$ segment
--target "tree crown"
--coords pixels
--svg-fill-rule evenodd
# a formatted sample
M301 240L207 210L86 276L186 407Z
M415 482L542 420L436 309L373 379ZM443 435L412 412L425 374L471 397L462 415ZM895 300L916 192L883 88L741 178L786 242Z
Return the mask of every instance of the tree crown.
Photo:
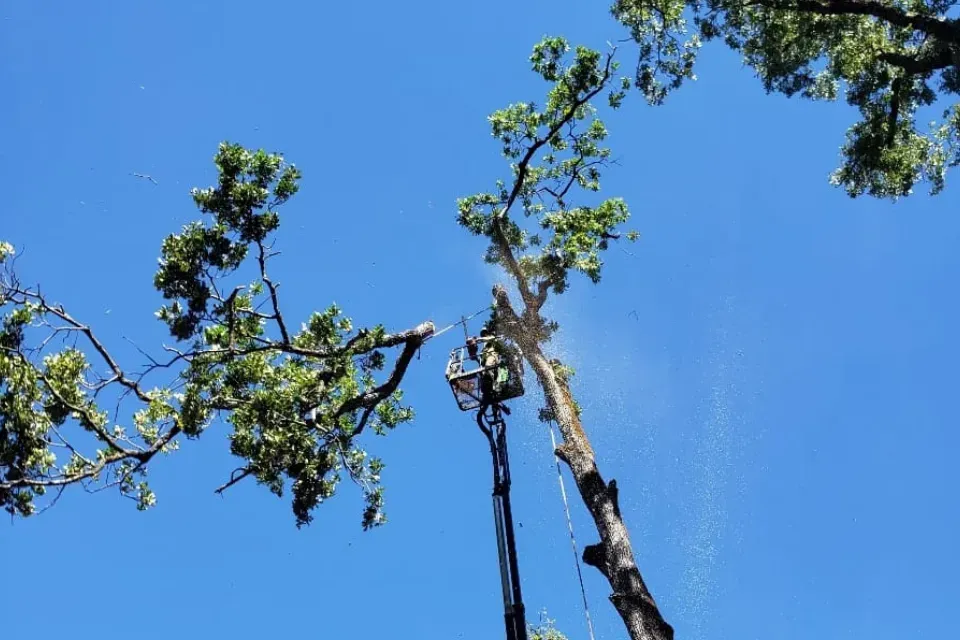
M834 100L844 91L847 102L858 109L861 118L848 131L842 150L842 163L830 179L854 197L864 194L894 198L910 194L918 182L927 181L934 194L943 189L947 169L960 163L960 106L954 105L943 111L940 120L926 128L917 123L922 109L940 100L949 100L960 91L960 72L956 66L960 49L960 22L947 15L954 3L935 0L616 0L610 9L640 47L635 83L653 105L662 103L670 91L694 77L695 60L703 42L716 39L742 54L745 63L754 69L767 91L820 100Z

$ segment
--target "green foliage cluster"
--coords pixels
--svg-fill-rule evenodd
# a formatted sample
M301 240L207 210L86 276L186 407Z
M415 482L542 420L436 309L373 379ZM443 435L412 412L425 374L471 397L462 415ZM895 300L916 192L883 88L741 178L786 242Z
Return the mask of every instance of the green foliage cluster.
M960 51L960 22L947 15L954 3L944 0L615 0L611 13L627 27L640 48L635 84L652 104L662 103L669 91L694 78L696 55L705 41L719 40L742 55L744 62L755 70L767 91L820 100L835 100L843 90L848 103L858 109L861 119L848 130L841 166L831 176L832 183L843 186L851 196L899 197L909 194L918 182L928 181L934 194L943 188L947 169L960 163L960 104L945 109L940 120L923 129L918 123L919 111L941 100L954 99L960 89L960 72L957 67Z
M537 625L529 625L528 634L529 632L529 640L567 640L567 637L558 630L555 626L555 621L547 617L545 611L542 611Z
M382 326L357 330L336 304L309 317L296 332L288 329L279 304L278 287L267 274L273 232L280 226L277 208L297 192L300 172L280 156L224 142L216 153L217 185L192 191L193 199L205 218L164 239L154 285L168 302L156 313L180 346L167 348L169 360L151 359L145 371L133 376L123 371L91 330L34 290L22 286L12 268L13 246L0 243L0 261L6 269L0 283L0 504L11 514L26 516L36 511L35 498L78 482L91 490L115 485L144 510L157 501L144 478L153 455L175 449L178 437L197 438L219 417L231 427L230 449L243 463L220 490L251 476L279 496L289 489L298 526L311 522L313 508L334 495L344 472L361 487L366 501L362 522L365 529L383 523L382 460L369 456L357 438L366 429L381 435L414 417L397 386L425 332L388 335ZM118 402L131 398L141 404L127 424L116 424L119 407L111 414L104 402L109 388L120 388ZM375 379L388 363L384 349L400 345L405 347L386 382ZM84 339L90 355L106 364L111 373L102 377L73 343ZM147 390L144 377L173 371L173 381ZM242 265L253 264L253 282L239 282Z
M610 163L610 149L602 145L609 132L590 101L605 92L610 107L618 108L631 84L629 78L614 78L617 66L612 56L581 46L572 51L566 39L548 36L536 45L530 58L533 70L551 85L543 105L530 102L515 103L490 115L491 134L501 143L503 155L510 161L511 179L497 181L495 190L459 199L458 223L473 233L490 239L485 260L503 266L516 280L525 301L539 310L549 291L560 294L568 288L570 271L580 272L594 282L600 281L602 266L601 253L608 248L609 242L620 237L619 228L630 216L624 200L615 197L594 203L576 202L578 195L600 191L601 169Z
M378 349L387 334L381 325L348 338L354 327L336 305L312 315L296 334L289 333L278 305L277 288L265 271L270 254L265 242L280 223L276 209L298 191L299 170L284 164L280 156L224 143L215 159L220 176L217 186L192 192L199 209L213 218L208 222L196 222L164 240L160 267L155 278L156 288L171 302L157 313L178 340L194 340L179 411L185 436L199 435L213 410L228 411L232 453L248 462L242 473L252 474L279 497L288 479L292 484L293 508L298 524L310 522L312 508L333 496L344 469L363 486L367 502L363 523L365 528L382 522L382 487L378 486L383 463L357 446L354 438L367 424L379 434L413 418L411 409L401 406L399 390L382 399L374 406L361 400L376 392L374 373L383 369L387 358ZM248 286L239 285L225 296L217 280L235 272L251 252L259 267L259 279ZM269 337L266 329L272 325L280 335Z
M56 352L45 348L56 335L82 330L75 326L51 328L50 334L39 347L27 347L36 327L52 327L50 317L69 323L69 316L44 304L40 299L24 295L12 282L10 264L5 264L4 276L0 280L0 440L0 504L10 515L27 516L36 512L35 498L56 491L81 478L96 480L112 473L114 483L143 510L155 503L155 497L145 482L137 458L146 454L144 448L129 456L125 445L132 442L124 427L110 423L110 415L97 401L97 395L107 384L107 380L96 378L84 353L72 346L63 346ZM87 456L61 434L69 428L79 430L80 440L101 444ZM0 261L7 263L14 253L12 245L1 243ZM155 451L168 450L166 442L160 442Z
M550 293L561 294L568 289L570 272L582 273L593 283L600 282L603 264L602 255L616 239L637 240L637 232L620 232L630 215L626 203L620 198L599 199L592 196L601 190L601 170L611 163L611 150L604 145L608 132L592 101L604 93L610 109L619 109L631 84L630 78L615 76L618 67L612 51L607 54L581 46L572 49L563 37L546 37L534 46L530 60L533 71L551 85L542 106L532 102L514 103L488 116L492 134L501 145L502 155L510 162L511 180L497 180L495 190L459 199L458 223L470 231L489 240L484 260L503 267L516 284L524 305L523 330L539 342L547 342L559 326L543 317L540 312ZM554 360L555 373L565 383L574 371ZM499 335L500 310L495 309L488 326ZM552 410L542 407L539 417L545 421L554 419Z

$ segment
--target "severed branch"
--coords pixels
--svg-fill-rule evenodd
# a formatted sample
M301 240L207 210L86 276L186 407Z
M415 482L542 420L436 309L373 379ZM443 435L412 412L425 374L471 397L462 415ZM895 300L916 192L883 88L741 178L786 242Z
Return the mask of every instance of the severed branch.
M369 336L369 330L362 329L341 346L328 349L314 349L298 347L290 343L279 342L248 335L259 345L240 348L232 346L226 348L196 349L185 352L165 345L164 350L174 354L169 360L162 362L153 362L145 368L144 372L137 377L141 379L156 369L170 368L182 361L189 362L198 357L210 355L224 355L232 357L242 357L259 353L272 352L294 355L310 359L320 359L360 355L376 349L393 347L414 340L425 340L428 334L425 326L433 323L426 323L414 329L393 334L388 334L368 348L356 350L358 343Z
M131 174L132 176L148 180L155 185L159 184L157 180L151 176L147 174L137 173L139 172L134 172Z
M393 370L386 381L372 390L354 397L344 402L334 413L334 419L363 408L361 416L350 435L354 437L362 433L371 415L378 405L396 391L414 356L425 340L435 333L435 325L431 322L425 322L413 329L395 334L388 334L363 352L368 352L380 348L396 346L404 343L404 349L398 357ZM253 474L253 470L248 467L241 467L233 471L229 480L215 490L215 493L222 495L224 491ZM353 337L344 348L348 349L365 336ZM283 352L286 345L278 344L276 350ZM352 476L354 470L348 469Z
M535 299L535 303L533 307L538 313L546 302L549 292L549 288L554 284L550 278L544 278L538 283L537 292Z
M96 392L112 384L117 384L130 391L142 402L149 403L152 397L141 388L140 383L151 371L172 367L179 362L189 362L202 355L219 354L234 358L261 352L295 355L312 359L362 355L376 349L405 345L388 379L376 388L347 401L336 410L339 417L358 409L364 410L352 435L361 433L377 405L396 391L416 351L434 331L434 324L427 322L407 331L385 335L372 343L366 342L370 334L368 330L361 330L340 347L328 349L308 349L293 347L288 335L281 341L267 341L263 344L246 348L178 350L168 346L175 355L166 362L159 361L137 348L150 362L143 373L133 378L127 375L106 347L89 327L72 316L62 306L49 303L39 291L23 288L11 274L0 282L0 299L15 305L31 304L42 313L49 313L62 321L65 326L53 326L44 321L42 325L50 327L52 334L40 343L44 348L53 336L67 332L82 334L110 369L111 376L92 387ZM110 452L100 455L95 461L81 453L55 426L50 426L57 439L84 464L74 473L53 473L40 476L17 471L0 476L0 492L33 487L51 487L61 490L70 485L96 480L116 464L131 460L137 462L131 469L140 470L182 432L176 422L147 447L125 446L99 423L91 408L69 401L52 381L21 350L2 347L3 351L16 358L33 372L54 401L60 404L109 448ZM228 481L215 490L219 494L254 473L248 466L234 471ZM239 403L229 398L212 398L210 402L215 409L230 410L238 408ZM225 302L229 310L241 287L237 287ZM113 486L121 482L122 478L106 486Z
M378 406L393 405L401 380L418 349L435 331L432 322L398 333L386 335L382 328L353 331L334 304L322 319L299 332L291 331L281 311L278 283L270 277L266 262L275 255L267 235L276 229L275 209L298 191L300 172L279 156L225 142L220 145L216 160L219 176L216 186L190 191L201 213L214 215L212 227L198 221L165 238L153 286L170 302L157 312L178 344L164 347L168 355L156 358L134 344L147 364L127 373L91 328L69 314L61 305L48 303L39 290L21 287L12 268L16 255L9 243L0 243L0 302L5 320L0 329L0 390L17 401L0 407L0 507L25 516L35 513L33 498L44 494L43 487L63 487L77 482L86 489L118 485L125 496L136 497L140 509L156 502L148 483L138 480L155 453L169 451L177 436L197 437L225 412L232 412L236 430L252 430L245 442L231 449L244 462L217 491L218 495L252 474L274 487L291 479L298 525L309 521L309 512L334 483L316 476L317 469L326 473L326 449L361 433L369 422L391 426L410 419L407 411L377 412ZM260 275L255 285L227 284L254 248ZM372 376L385 365L383 348L402 346L387 380L376 383ZM118 419L122 403L134 400L140 403L128 436ZM146 386L146 377L165 369L172 378L155 391ZM322 404L323 424L303 419L304 408L316 415ZM71 452L68 463L58 462L54 448ZM80 445L94 440L96 456ZM261 447L264 441L277 438L278 447ZM107 397L117 405L112 411L102 404ZM57 340L56 354L47 346ZM144 173L136 176L156 182Z
M236 469L232 472L229 480L225 483L218 487L215 491L215 494L222 495L224 491L253 474L253 470L247 467L241 467Z

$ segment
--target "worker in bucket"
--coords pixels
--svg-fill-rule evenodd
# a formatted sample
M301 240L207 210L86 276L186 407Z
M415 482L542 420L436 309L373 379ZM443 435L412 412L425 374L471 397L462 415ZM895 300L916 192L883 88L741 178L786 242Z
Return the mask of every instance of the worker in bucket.
M479 341L483 343L483 347L477 359L483 368L481 376L484 399L490 402L495 402L500 395L504 385L509 380L509 371L505 359L501 353L499 340L485 327L481 332Z

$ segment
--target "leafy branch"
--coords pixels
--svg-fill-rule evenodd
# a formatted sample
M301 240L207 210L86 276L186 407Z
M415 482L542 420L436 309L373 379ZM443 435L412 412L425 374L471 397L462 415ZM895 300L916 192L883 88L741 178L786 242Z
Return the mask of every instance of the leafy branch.
M267 273L273 256L271 235L279 226L278 208L297 192L300 172L279 156L223 143L215 158L219 180L214 187L193 190L193 199L207 219L189 224L164 240L154 285L168 302L156 313L179 345L163 347L168 357L157 358L138 348L148 361L137 373L125 371L92 329L46 298L38 288L24 287L15 273L13 246L1 243L0 309L4 321L0 333L0 503L12 514L26 516L36 512L35 498L76 483L92 491L114 485L145 509L157 500L144 479L148 464L157 453L174 451L180 438L197 438L218 419L231 426L230 450L245 462L217 492L251 476L280 496L289 488L298 525L310 523L314 507L335 494L342 470L361 487L367 503L362 521L365 528L383 523L382 461L369 457L357 439L367 427L382 435L414 416L403 404L399 385L417 349L434 330L431 322L394 334L380 326L356 330L335 304L313 315L294 333L282 312L278 285ZM254 253L254 281L247 283L239 279L249 254ZM138 404L126 427L116 423L126 401ZM87 362L85 352L93 353L110 373L103 375ZM384 349L403 347L388 371ZM165 375L158 385L147 389L147 378ZM58 448L69 454L69 462L58 462ZM109 419L106 403L113 402L113 421Z
M531 60L534 71L553 84L542 110L532 103L517 103L494 113L490 118L493 135L502 142L504 156L511 160L512 181L509 189L499 180L496 192L470 196L459 201L459 222L473 233L491 238L486 261L504 266L515 281L526 307L534 314L541 309L550 290L561 294L566 288L568 270L581 271L594 281L599 281L601 266L599 252L607 248L608 241L620 237L615 228L629 217L622 199L609 199L595 206L571 206L570 195L573 185L594 193L600 189L600 170L609 163L610 150L601 146L608 131L589 102L607 90L609 105L619 107L630 81L621 77L617 89L610 89L616 67L613 50L606 55L578 46L572 64L562 64L570 46L561 38L547 38L535 47ZM538 229L522 228L510 214L518 205L524 218L536 220Z
M949 14L955 3L945 0L929 2L888 2L881 0L615 0L610 11L627 29L639 48L635 83L651 103L662 104L669 91L694 78L694 65L702 42L718 39L743 56L744 62L755 70L766 90L813 99L834 100L843 88L848 103L858 108L861 118L847 132L842 165L831 175L831 183L843 186L851 196L869 195L894 198L910 194L917 182L928 181L934 194L944 189L946 170L960 164L960 108L952 105L926 132L918 128L918 112L941 98L960 94L960 20Z

